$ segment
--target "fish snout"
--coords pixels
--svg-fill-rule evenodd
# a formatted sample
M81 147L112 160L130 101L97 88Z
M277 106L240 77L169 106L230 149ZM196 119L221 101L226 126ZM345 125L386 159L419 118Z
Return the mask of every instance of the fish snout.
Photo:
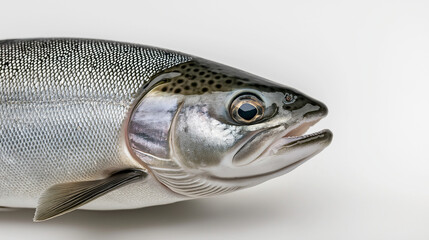
M328 110L327 106L323 103L317 100L313 99L312 99L308 102L311 104L319 107L318 109L307 113L306 114L304 117L310 119L319 119L323 118L328 115Z

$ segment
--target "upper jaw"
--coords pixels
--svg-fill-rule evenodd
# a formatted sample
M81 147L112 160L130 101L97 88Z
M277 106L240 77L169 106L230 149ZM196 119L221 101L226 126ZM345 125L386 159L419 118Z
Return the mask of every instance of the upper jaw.
M283 147L292 145L292 143L296 143L294 145L308 144L315 143L325 143L323 148L329 145L332 139L332 132L328 130L324 130L310 134L303 135L308 131L308 129L317 123L322 119L327 116L328 112L327 106L321 102L314 99L312 99L310 104L305 105L302 109L308 106L312 106L312 108L306 108L307 112L302 114L302 119L297 123L288 126L284 131L280 138L274 143L271 145L278 146L283 146Z

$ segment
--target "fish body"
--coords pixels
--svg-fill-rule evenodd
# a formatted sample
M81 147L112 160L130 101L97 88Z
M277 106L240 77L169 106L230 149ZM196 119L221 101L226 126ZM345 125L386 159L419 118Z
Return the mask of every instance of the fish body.
M62 214L78 206L83 209L106 210L139 208L229 192L254 185L289 171L327 146L333 136L328 130L302 139L295 138L328 113L325 105L296 91L239 70L182 53L140 45L98 40L68 39L0 40L0 206L46 209L40 205L61 202L64 196L60 192L82 191L95 184L104 190L90 196L75 206L60 212L51 206L52 216ZM285 162L280 161L288 154L293 157ZM290 147L308 143L306 147Z

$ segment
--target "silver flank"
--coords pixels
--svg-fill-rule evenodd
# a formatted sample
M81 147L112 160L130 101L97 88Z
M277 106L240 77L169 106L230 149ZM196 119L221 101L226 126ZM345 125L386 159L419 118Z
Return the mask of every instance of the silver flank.
M44 190L57 183L91 180L103 177L107 172L130 167L141 167L139 163L124 156L124 146L122 142L122 127L130 108L138 99L153 74L181 63L188 61L192 58L174 52L137 45L95 40L57 39L51 40L9 40L0 42L0 201L0 205L19 207L35 207L38 198Z

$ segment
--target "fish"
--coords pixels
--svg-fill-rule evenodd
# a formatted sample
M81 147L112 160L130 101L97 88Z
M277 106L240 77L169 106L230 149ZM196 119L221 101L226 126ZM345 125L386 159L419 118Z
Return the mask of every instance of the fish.
M39 222L57 217L77 209L104 210L133 209L219 195L251 187L289 172L320 152L331 143L334 134L328 129L305 135L309 128L327 115L328 110L325 104L295 89L232 67L180 52L142 45L104 40L63 38L45 38L41 39L16 39L0 41L0 206L11 208L35 208L34 221Z

